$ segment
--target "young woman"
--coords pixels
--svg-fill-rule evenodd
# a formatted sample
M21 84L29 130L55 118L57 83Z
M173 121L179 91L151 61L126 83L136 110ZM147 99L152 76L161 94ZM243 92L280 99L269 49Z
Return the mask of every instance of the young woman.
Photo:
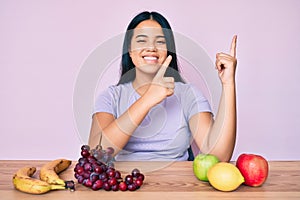
M235 74L237 61L235 57L236 53L236 36L233 38L229 54L221 53L216 54L216 68L222 84L222 93L218 112L214 118L209 104L202 93L194 86L183 81L178 71L176 51L173 33L168 21L160 14L155 12L142 12L135 17L128 26L123 45L122 66L122 75L118 84L110 87L97 97L89 140L89 145L94 148L98 143L102 134L101 145L105 148L110 146L115 149L116 160L187 160L189 147L193 139L202 153L208 153L216 155L222 161L229 161L232 155L236 138L236 109Z

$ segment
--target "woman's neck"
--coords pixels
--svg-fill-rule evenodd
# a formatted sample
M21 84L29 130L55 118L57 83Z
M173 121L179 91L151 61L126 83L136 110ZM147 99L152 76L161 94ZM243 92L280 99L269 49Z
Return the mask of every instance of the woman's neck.
M133 88L134 88L136 92L142 96L148 89L154 77L150 76L148 75L150 74L145 74L138 71L136 71L136 73L135 80L134 78L132 85L133 83Z
M138 94L142 96L148 89L151 83L151 81L142 81L136 78L132 83L133 87Z

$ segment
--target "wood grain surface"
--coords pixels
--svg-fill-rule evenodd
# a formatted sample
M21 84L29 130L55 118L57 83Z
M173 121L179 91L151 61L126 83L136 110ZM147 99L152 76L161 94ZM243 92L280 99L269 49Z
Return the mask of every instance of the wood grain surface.
M38 178L39 170L47 161L17 160L0 160L0 199L65 199L80 200L86 199L90 200L95 199L173 199L221 199L300 199L300 161L275 161L269 162L270 168L268 179L261 187L252 187L241 185L237 190L230 192L223 192L215 190L209 183L200 181L194 176L192 168L192 162L116 162L115 168L122 172L123 177L129 173L133 168L139 168L145 175L145 182L139 190L132 192L128 191L124 192L120 191L115 192L111 191L108 192L103 190L93 191L80 184L76 184L76 191L72 192L67 190L63 191L52 191L42 195L34 195L23 193L14 189L12 182L13 174L20 168L26 166L33 166L37 167L37 173L33 176ZM65 171L60 174L63 179L75 181L73 169L77 162L73 161L71 166Z

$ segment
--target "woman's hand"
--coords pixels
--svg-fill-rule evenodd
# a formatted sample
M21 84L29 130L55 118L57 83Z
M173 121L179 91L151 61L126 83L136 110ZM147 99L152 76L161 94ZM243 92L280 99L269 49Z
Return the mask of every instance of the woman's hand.
M164 75L172 59L173 58L169 55L164 62L153 79L150 86L149 87L145 94L146 97L155 105L159 103L165 99L167 97L173 95L175 86L173 77L164 77Z
M235 82L235 73L237 64L236 53L236 46L237 36L235 35L232 40L231 46L230 49L230 54L226 54L221 52L216 54L216 68L218 71L219 77L223 85L234 84Z

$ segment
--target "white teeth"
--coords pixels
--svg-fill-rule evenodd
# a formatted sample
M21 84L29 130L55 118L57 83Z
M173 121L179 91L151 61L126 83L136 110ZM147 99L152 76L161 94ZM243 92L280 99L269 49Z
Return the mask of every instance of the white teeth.
M159 58L155 57L145 56L144 59L147 60L157 60Z

